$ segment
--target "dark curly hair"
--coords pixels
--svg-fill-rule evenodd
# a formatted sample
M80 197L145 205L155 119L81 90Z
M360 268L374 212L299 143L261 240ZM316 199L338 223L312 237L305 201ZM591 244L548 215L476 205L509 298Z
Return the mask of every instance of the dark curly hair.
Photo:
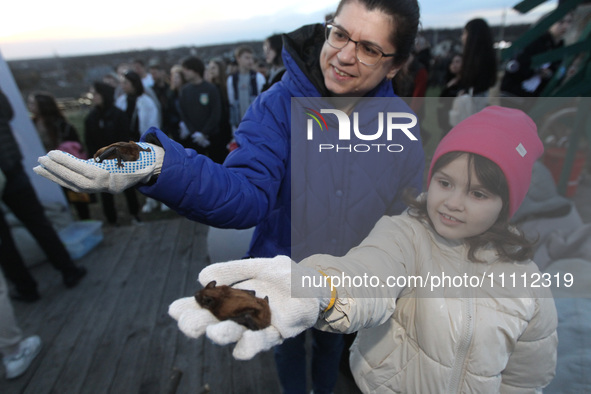
M390 34L391 40L396 52L394 59L395 65L401 65L405 63L414 47L420 20L420 9L417 0L341 0L334 16L338 16L344 6L352 1L356 1L365 6L368 11L378 10L390 16L393 22L394 28Z
M533 257L533 242L527 239L523 232L509 224L509 189L505 176L499 166L485 157L471 153L456 151L442 155L433 166L431 174L435 174L439 170L464 154L468 156L468 168L472 169L470 173L470 178L475 177L484 188L501 198L503 205L498 217L493 226L483 233L464 239L469 246L468 259L474 262L480 262L476 256L477 250L491 244L496 250L499 256L503 261L514 261L523 262ZM416 199L407 194L405 199L410 209L408 214L427 223L434 229L433 225L428 215L426 198Z

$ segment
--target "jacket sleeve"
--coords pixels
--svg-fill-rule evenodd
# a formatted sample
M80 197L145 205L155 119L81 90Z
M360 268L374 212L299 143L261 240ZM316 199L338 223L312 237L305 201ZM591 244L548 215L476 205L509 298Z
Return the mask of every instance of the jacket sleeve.
M326 255L315 255L303 260L300 264L314 268L330 277L330 282L336 289L337 298L333 308L323 314L315 327L322 330L346 333L352 333L364 328L374 327L382 324L389 319L395 310L396 300L406 288L396 287L392 278L409 275L415 272L416 253L413 246L417 237L412 227L408 225L409 218L401 220L400 217L383 217L377 223L366 239L358 246L352 249L343 258Z
M517 342L505 369L502 373L501 393L508 394L514 394L539 393L543 387L549 384L555 375L555 371L557 359L557 315L555 305L551 294L547 294L542 298L538 298L535 312L526 329Z
M115 105L115 106L124 112L125 112L127 107L126 94L124 94L116 98Z
M205 156L197 154L194 150L184 148L179 144L170 139L160 130L153 128L142 136L142 141L150 142L157 140L165 150L162 171L154 184L137 188L144 194L163 202L183 216L213 226L225 228L249 228L259 223L277 202L279 190L288 168L290 138L289 133L289 98L283 98L284 103L278 103L279 99L265 95L260 95L251 106L235 135L239 148L230 153L223 165L215 163ZM271 109L267 103L274 103Z

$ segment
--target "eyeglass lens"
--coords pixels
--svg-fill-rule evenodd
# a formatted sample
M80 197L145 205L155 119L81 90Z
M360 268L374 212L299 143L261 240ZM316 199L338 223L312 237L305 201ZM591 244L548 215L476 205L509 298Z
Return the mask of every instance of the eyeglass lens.
M326 29L326 38L328 43L336 49L341 49L345 47L349 41L353 41L356 47L356 56L361 63L368 65L375 65L380 60L383 55L382 52L373 45L363 42L354 42L345 32L337 27L330 25L328 25Z

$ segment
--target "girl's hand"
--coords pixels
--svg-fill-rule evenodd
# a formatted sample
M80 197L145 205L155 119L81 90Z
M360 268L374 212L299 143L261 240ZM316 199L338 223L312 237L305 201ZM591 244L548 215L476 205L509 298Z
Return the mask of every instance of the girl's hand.
M269 306L271 311L271 325L264 329L253 331L231 320L220 321L208 310L201 307L194 297L181 298L172 303L169 308L169 313L178 323L179 329L189 337L197 338L205 333L208 338L218 345L236 344L232 355L238 360L249 360L259 352L265 351L283 342L285 338L294 337L315 324L321 311L330 303L330 288L305 289L305 293L300 292L292 294L292 282L296 286L301 283L301 277L315 277L322 278L322 274L308 267L299 266L284 255L270 258L247 259L214 264L203 269L199 276L199 282L204 286L215 280L217 286L226 285L239 289L255 291L257 297L261 298L268 297Z

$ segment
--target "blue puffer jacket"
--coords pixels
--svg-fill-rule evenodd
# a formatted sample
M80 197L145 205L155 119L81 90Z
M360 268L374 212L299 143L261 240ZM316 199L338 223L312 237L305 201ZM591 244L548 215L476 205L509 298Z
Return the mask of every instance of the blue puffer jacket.
M311 24L285 36L283 55L286 72L281 80L257 98L247 112L235 134L239 148L229 154L222 166L191 150L185 149L156 128L151 128L142 137L142 141L157 143L165 149L162 171L155 183L137 188L145 195L160 200L183 216L215 227L240 229L256 226L248 255L252 257L272 257L280 254L291 255L292 168L291 147L292 142L291 119L291 97L329 97L318 63L319 53L324 41L323 26ZM404 155L390 154L389 163L371 163L368 169L358 167L363 175L369 172L382 175L376 177L352 174L350 169L341 166L336 159L332 164L340 174L331 173L330 183L321 171L316 173L315 179L308 179L306 188L316 192L308 205L303 202L306 192L298 191L293 194L298 201L293 208L305 206L305 216L312 215L315 219L325 218L323 229L298 229L297 234L306 233L320 245L338 245L338 250L317 246L326 253L342 254L364 238L381 215L399 213L404 209L399 191L408 186L421 190L424 158L420 140L406 149ZM367 95L373 97L395 97L390 82L385 80ZM339 207L333 207L335 192L339 197ZM318 226L315 222L302 220L305 226ZM359 225L359 211L363 211L363 224ZM335 240L335 235L344 233L344 239ZM415 136L420 137L416 126L412 131ZM346 187L337 183L346 178ZM303 165L296 157L294 161L299 166Z

